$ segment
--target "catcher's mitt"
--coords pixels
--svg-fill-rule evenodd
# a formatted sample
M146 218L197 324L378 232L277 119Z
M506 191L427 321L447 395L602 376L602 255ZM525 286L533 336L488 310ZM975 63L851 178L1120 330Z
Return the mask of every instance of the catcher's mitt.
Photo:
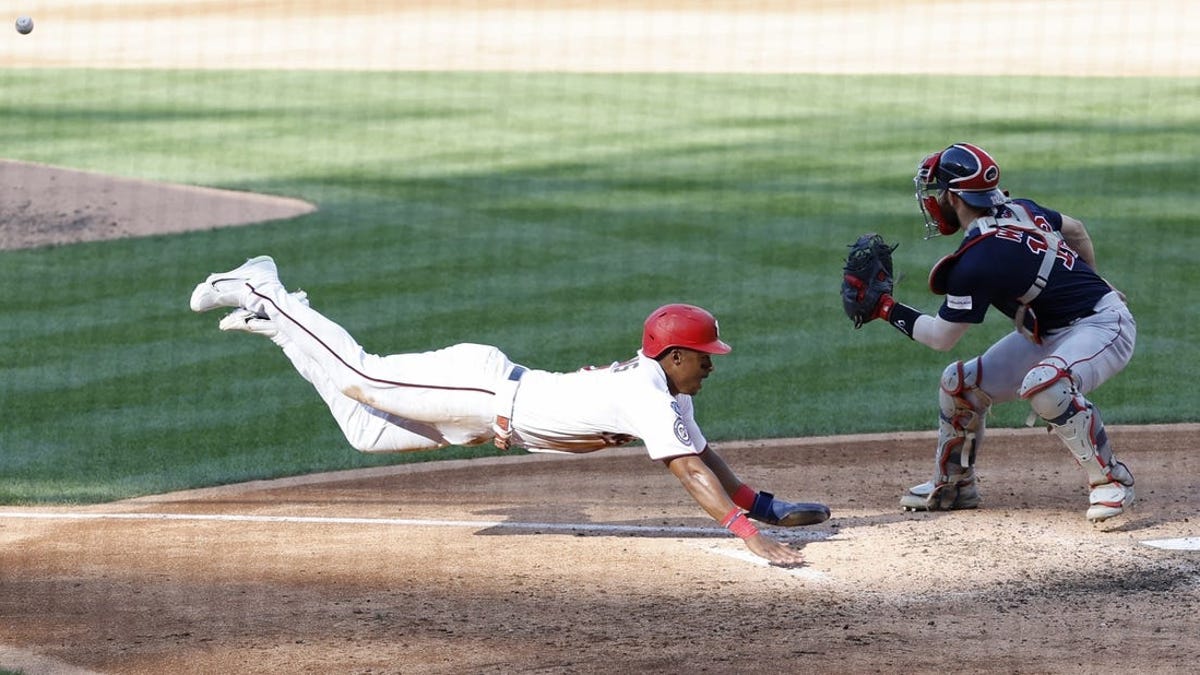
M881 300L892 293L894 285L892 253L898 245L888 245L880 235L872 233L860 236L851 246L843 269L842 296L844 310L857 328L877 317Z

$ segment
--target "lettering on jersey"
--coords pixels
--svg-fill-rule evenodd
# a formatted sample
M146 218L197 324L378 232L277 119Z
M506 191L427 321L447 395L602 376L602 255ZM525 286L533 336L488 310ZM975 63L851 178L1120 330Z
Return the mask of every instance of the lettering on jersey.
M1073 270L1078 255L1063 241L1059 241L1055 255L1062 263L1067 270ZM1034 253L1039 255L1049 248L1048 242L1032 235L1026 238L1027 247Z
M947 306L952 309L963 310L971 310L973 306L972 303L972 296L963 296L947 295Z
M1060 245L1056 255L1062 262L1065 268L1069 270L1073 269L1077 256L1077 254L1069 247L1064 243Z
M681 418L677 417L674 423L674 428L675 434L678 440L685 445L691 445L690 435L684 422Z
M1015 229L1002 227L996 230L996 238L1002 240L1014 242L1021 242L1025 233Z
M1048 242L1042 238L1014 228L1001 227L996 230L996 239L1018 243L1024 242L1027 248L1036 255L1040 255L1049 248ZM1056 256L1067 270L1073 270L1078 254L1064 241L1059 240ZM1045 219L1040 217L1035 218L1041 228L1049 231L1050 227Z

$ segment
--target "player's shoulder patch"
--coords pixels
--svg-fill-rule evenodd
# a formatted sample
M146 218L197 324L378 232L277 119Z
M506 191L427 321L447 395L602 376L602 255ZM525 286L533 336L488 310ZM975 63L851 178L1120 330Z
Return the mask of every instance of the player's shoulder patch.
M691 446L691 439L686 425L681 417L676 417L674 424L674 431L678 440L685 445Z

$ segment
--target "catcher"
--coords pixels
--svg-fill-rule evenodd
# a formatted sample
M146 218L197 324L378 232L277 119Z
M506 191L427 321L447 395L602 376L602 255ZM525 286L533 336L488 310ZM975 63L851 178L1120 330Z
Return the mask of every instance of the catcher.
M197 313L221 307L235 308L218 325L223 330L256 333L269 337L316 390L355 449L370 453L397 452L493 442L500 448L521 447L535 451L585 453L642 439L650 458L662 462L703 510L743 541L752 552L777 565L802 564L802 554L759 531L749 519L776 526L789 527L824 522L831 514L824 504L787 502L743 483L709 445L695 422L692 399L713 370L712 355L726 354L732 349L720 339L716 319L706 310L691 305L669 304L654 310L644 322L641 349L633 358L604 368L589 368L570 373L554 373L513 364L497 347L465 343L434 351L379 356L366 352L345 329L310 307L304 292L289 293L279 280L274 259L262 255L229 272L213 274L195 288L189 305Z
M1014 329L979 356L949 364L942 374L939 392L939 432L932 479L903 493L899 503L906 510L971 509L982 503L974 464L984 439L986 417L992 405L1023 398L1037 415L1062 440L1084 472L1090 491L1086 518L1095 523L1122 514L1134 501L1134 477L1127 466L1116 459L1097 407L1085 396L1123 369L1133 354L1137 327L1123 296L1098 274L1092 240L1081 221L1026 199L1012 199L998 187L1000 170L990 155L976 145L957 143L922 159L915 178L916 196L926 224L927 239L966 230L957 250L936 262L928 278L932 292L945 297L936 315L927 315L894 299L893 250L879 235L865 235L852 244L844 269L842 296L844 309L856 328L875 319L883 319L909 338L940 351L951 350L971 325L981 323L989 307L994 307L1013 320Z

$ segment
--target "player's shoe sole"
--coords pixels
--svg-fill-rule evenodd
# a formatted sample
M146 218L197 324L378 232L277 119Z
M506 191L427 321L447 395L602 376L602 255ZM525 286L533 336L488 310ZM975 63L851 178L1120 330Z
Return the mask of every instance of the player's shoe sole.
M260 256L247 260L243 265L227 272L211 274L204 282L196 286L190 298L190 308L195 312L204 312L220 307L238 307L241 303L240 299L247 285L254 286L277 279L277 270L274 260L269 256Z
M243 332L263 335L267 337L274 337L277 333L275 322L268 318L262 317L249 310L238 308L221 319L218 325L220 330L230 332Z
M263 335L270 338L277 334L276 323L271 319L243 308L237 308L221 319L218 325L220 330L230 332L243 332ZM289 294L307 307L309 305L306 291L300 290Z

